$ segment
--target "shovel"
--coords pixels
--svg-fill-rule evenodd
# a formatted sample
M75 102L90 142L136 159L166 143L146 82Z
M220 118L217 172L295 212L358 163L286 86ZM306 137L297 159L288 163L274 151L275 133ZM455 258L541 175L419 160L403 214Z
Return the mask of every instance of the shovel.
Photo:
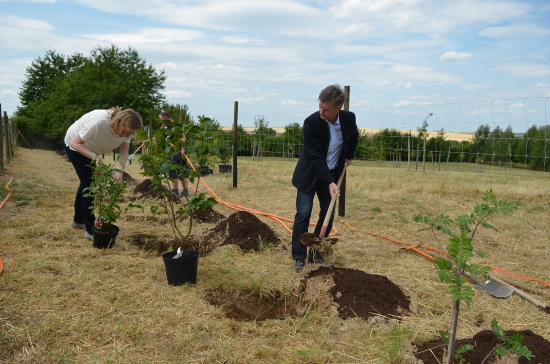
M464 272L463 274L467 280L474 284L474 286L483 291L495 297L500 298L506 298L514 293L514 289L507 285L501 284L495 281L488 279L483 282L478 281L475 278ZM425 257L435 263L434 255L430 253L425 252L413 246L409 246L405 249L412 250L421 255Z
M324 237L325 239L326 232L330 218L334 209L337 197L336 193L332 198L328 209L322 226L320 231L319 238L323 239ZM337 182L337 186L339 190L346 171L347 166L346 162Z

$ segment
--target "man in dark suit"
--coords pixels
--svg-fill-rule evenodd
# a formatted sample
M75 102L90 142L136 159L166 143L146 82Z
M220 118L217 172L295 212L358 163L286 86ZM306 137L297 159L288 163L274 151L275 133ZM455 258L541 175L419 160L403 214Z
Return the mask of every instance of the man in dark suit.
M319 219L314 231L314 235L319 235L323 222L328 210L332 196L341 194L336 182L346 163L350 165L355 154L359 136L354 113L341 110L345 100L345 94L339 85L329 85L319 93L319 110L305 119L303 127L303 136L304 146L293 175L292 184L297 188L296 211L292 234L292 258L296 261L295 270L299 271L303 270L307 260L321 264L329 264L316 252L311 251L308 257L307 247L301 243L301 236L308 231L315 193L319 201L320 209ZM334 217L332 213L327 229L327 235L331 228Z

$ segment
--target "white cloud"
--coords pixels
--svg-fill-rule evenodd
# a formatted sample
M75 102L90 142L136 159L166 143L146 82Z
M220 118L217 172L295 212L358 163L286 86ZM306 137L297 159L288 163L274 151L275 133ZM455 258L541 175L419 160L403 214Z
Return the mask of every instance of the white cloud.
M168 90L170 91L166 91L166 93L167 97L177 99L188 99L192 97L192 95L190 92L182 90Z
M512 39L531 39L535 37L550 37L550 28L540 27L534 24L526 23L521 23L517 24L513 24L505 26L491 27L486 28L480 31L478 34L485 37L494 38L507 40Z
M486 89L490 87L488 84L469 84L461 87L462 90L469 91L479 90Z
M439 60L443 62L461 60L470 59L472 55L472 53L460 52L453 51L449 51L444 53L440 56Z
M405 100L401 100L401 101L394 103L392 106L398 107L401 106L422 105L425 105L429 104L427 102L423 102L411 100L409 101Z
M550 77L550 66L543 65L539 64L510 64L493 68L492 71L497 72L501 72L509 74L519 78L528 77Z
M545 20L550 16L550 8L532 0L503 0L497 5L485 0L438 1L434 0L122 0L76 0L70 3L71 21L57 23L68 5L62 1L40 5L46 12L37 15L13 5L14 1L1 1L3 21L0 25L0 85L3 92L17 93L25 74L25 67L50 49L63 54L82 53L87 56L94 47L114 44L124 49L131 46L158 70L164 70L167 77L165 93L169 102L181 103L190 98L189 108L195 113L206 114L214 110L228 110L232 115L232 100L244 102L241 111L251 113L270 113L270 109L292 111L315 108L319 89L328 84L351 85L353 105L370 106L429 102L462 102L465 96L475 100L533 96L549 93L547 80L550 75L547 40L550 36ZM91 28L92 19L118 19ZM17 105L6 97L1 101ZM468 68L462 66L459 61L468 62Z
M267 102L267 100L266 98L261 96L262 97L240 97L236 99L236 101L246 103L258 103L262 104Z
M253 38L242 36L225 36L220 39L229 44L239 45L248 44L258 46L264 46L269 45L270 42L266 40L253 39Z
M349 25L344 28L341 32L342 35L365 36L369 34L372 30L373 28L367 24L365 23L355 23Z
M399 81L396 86L398 87L396 88L410 89L412 87L412 83L410 82Z
M8 28L11 27L30 30L43 31L51 31L55 29L55 27L46 21L38 20L30 18L21 17L17 16L8 15L2 17L2 25Z
M281 105L284 106L302 106L307 105L307 103L295 100L283 100L282 102L281 100Z
M202 40L206 37L204 33L200 31L174 28L141 28L132 33L107 33L87 34L81 35L85 38L111 43L134 45L149 44L153 43L160 44L172 44L181 42L198 41Z

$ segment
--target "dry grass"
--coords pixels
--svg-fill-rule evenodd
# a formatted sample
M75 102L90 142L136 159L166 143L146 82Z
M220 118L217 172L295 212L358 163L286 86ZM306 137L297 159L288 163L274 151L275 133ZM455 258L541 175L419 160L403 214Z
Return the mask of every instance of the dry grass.
M0 281L0 361L7 363L161 363L174 362L197 363L329 363L397 363L406 361L387 351L396 341L396 333L403 342L428 339L449 328L451 304L445 286L438 281L432 264L416 254L399 252L400 246L380 238L376 234L400 242L438 247L432 237L411 220L414 213L445 213L453 216L470 211L486 189L492 188L500 199L522 201L519 210L511 216L497 216L491 221L501 232L481 231L474 245L488 256L479 262L550 282L550 183L547 176L535 173L529 176L518 176L430 171L422 173L355 162L348 170L346 224L337 223L339 242L336 246L336 257L344 266L386 276L401 287L414 304L415 313L403 318L399 330L392 324L371 323L360 319L344 320L328 316L312 307L306 317L256 322L226 319L222 308L208 304L205 295L210 289L235 290L247 288L268 294L275 291L291 294L304 275L294 273L289 251L290 233L275 220L259 217L276 231L283 241L283 248L243 254L228 245L201 259L197 286L168 287L161 257L136 248L130 241L134 233L170 237L169 226L153 221L147 213L131 210L119 223L121 232L113 249L105 251L94 249L81 230L71 229L72 202L77 180L71 165L54 152L20 149L14 162L0 178L2 187L13 176L11 197L0 211L0 252L6 266ZM206 182L223 201L293 219L295 190L289 182L296 161L263 159L262 163L240 158L238 188L232 189L232 176L216 174L207 177ZM462 306L458 337L469 337L483 329L489 329L491 318L496 318L504 329L529 329L550 340L549 315L517 295L501 300L477 291L472 307ZM548 303L550 288L535 282L522 282L547 293L536 297ZM136 179L142 180L135 162L127 171ZM215 209L227 216L235 211L221 205ZM200 225L196 231L198 235L211 226Z

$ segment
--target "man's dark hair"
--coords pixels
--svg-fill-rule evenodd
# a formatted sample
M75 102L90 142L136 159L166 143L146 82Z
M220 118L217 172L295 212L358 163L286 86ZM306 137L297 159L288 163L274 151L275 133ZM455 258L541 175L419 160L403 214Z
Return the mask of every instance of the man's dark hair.
M166 111L162 111L159 115L160 118L166 120L173 120L172 116L167 112Z
M324 102L328 102L332 103L335 107L340 108L343 106L345 99L345 91L337 84L333 84L335 85L330 85L326 87L320 92L319 97L319 101Z

